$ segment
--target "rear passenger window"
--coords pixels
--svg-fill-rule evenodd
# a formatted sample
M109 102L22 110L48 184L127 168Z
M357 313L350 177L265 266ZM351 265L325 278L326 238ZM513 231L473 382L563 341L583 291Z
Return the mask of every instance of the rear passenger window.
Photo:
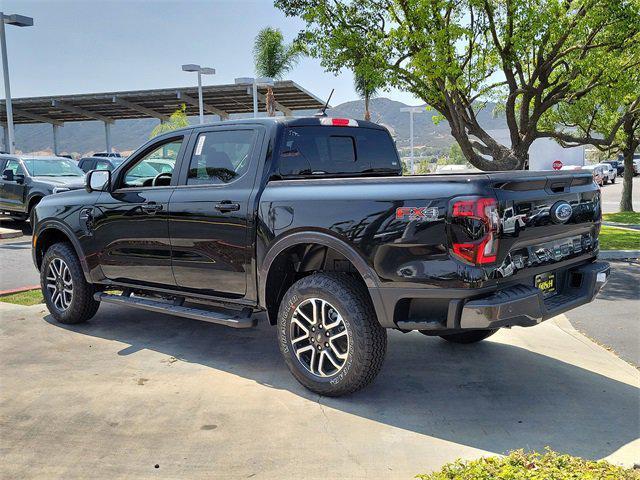
M256 139L256 131L251 129L241 130L223 130L200 133L196 141L194 151L190 162L187 181L188 185L215 184L223 184L231 182L243 175L247 170Z
M401 168L395 146L390 136L383 131L365 128L351 127L304 126L286 129L279 157L280 174L284 176L295 175L364 173L372 169L387 169L391 172L400 172Z

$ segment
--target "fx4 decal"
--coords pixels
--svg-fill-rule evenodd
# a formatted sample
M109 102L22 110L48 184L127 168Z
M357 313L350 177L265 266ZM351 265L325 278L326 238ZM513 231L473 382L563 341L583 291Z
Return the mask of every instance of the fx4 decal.
M395 214L397 220L420 221L437 221L438 219L439 211L438 207L400 207L396 209L396 216Z

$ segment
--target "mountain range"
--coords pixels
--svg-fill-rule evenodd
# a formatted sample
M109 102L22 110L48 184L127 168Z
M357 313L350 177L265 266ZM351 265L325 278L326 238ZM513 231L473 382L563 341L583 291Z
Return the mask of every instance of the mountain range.
M105 150L105 133L103 124L95 121L69 122L59 130L60 153L83 155ZM414 127L415 145L427 147L425 153L436 154L447 151L454 141L446 121L438 122L433 119L439 114L432 110L425 110L423 114L414 115ZM372 121L383 124L392 132L399 148L403 149L409 146L409 113L400 111L409 105L382 97L370 100L370 108ZM111 128L112 141L115 150L125 152L134 150L148 139L152 129L159 123L157 119L118 120ZM50 153L52 149L52 127L47 124L16 125L16 146L19 151L27 153ZM340 104L328 110L327 115L335 117L362 118L364 114L364 100L356 100ZM478 114L480 124L487 130L506 128L504 118L493 115L495 105L489 103ZM315 113L313 110L308 112L296 112L297 115ZM249 113L232 117L251 117ZM191 122L196 123L198 118L190 118ZM218 118L211 116L209 122Z

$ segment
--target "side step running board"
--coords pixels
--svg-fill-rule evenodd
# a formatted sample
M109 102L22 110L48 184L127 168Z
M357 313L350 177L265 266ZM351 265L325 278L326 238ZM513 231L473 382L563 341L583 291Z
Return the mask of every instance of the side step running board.
M136 297L121 295L114 295L101 292L97 292L94 296L95 300L102 302L126 306L183 317L224 325L234 328L250 328L256 326L256 320L252 318L249 309L246 309L241 312L225 311L213 311L182 306L146 298Z

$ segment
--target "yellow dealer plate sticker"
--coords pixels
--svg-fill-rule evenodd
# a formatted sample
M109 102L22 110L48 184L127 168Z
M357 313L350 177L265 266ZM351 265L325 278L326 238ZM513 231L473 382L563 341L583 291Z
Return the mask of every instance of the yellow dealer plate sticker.
M542 274L536 275L535 280L535 286L538 288L546 295L553 293L556 289L555 278L555 273L544 273Z

